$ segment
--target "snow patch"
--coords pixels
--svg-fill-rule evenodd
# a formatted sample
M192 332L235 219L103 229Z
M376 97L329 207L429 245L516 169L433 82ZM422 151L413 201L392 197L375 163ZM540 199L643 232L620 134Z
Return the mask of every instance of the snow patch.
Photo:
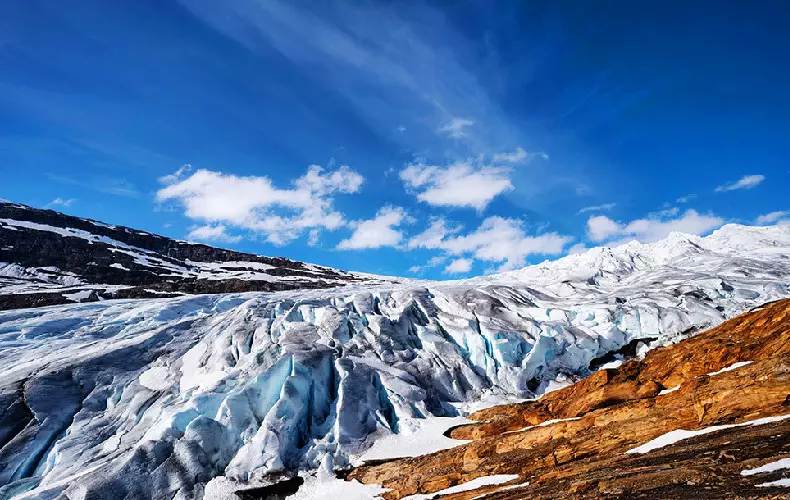
M735 370L741 367L746 366L752 363L752 361L744 361L742 362L737 362L733 364L714 372L708 373L707 376L714 376L723 373Z
M453 448L471 442L470 440L456 440L444 436L445 432L453 427L476 422L463 417L436 417L412 421L413 428L407 430L401 429L399 433L390 435L376 440L371 448L357 458L357 465L368 461L408 457L415 457Z
M671 445L680 441L722 430L740 427L762 425L780 421L790 418L790 414L782 416L768 417L738 424L734 424L714 426L692 431L680 429L671 431L652 440L642 445L627 451L625 453L634 454L642 454Z
M658 395L664 395L677 391L680 387L682 385L678 385L672 388L663 390L658 393Z
M487 486L502 484L516 479L521 476L515 474L503 474L499 475L483 476L467 482L430 494L419 494L406 496L402 500L429 500L438 496L447 495L475 490Z
M784 478L779 480L758 484L755 486L759 487L790 487L790 478Z
M786 469L790 469L790 458L785 458L772 462L768 463L756 468L744 470L740 474L744 476L748 476L757 474L774 472L774 471Z

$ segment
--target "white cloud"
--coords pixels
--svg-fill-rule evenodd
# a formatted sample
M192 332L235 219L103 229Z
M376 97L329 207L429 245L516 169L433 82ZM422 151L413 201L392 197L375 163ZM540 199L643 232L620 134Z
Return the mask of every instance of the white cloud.
M139 193L136 187L131 183L125 179L112 177L95 177L87 179L77 179L65 176L54 174L46 174L50 180L64 184L76 185L84 188L107 194L130 197L137 197Z
M587 231L589 239L596 242L602 241L620 233L622 230L622 225L602 215L590 217L587 222Z
M280 245L292 241L311 229L334 230L347 224L343 215L333 209L333 195L340 193L357 193L365 179L347 166L342 166L332 171L327 171L313 164L304 175L292 181L293 187L284 189L276 188L268 177L260 176L239 176L200 169L185 177L187 170L183 167L173 175L160 178L168 184L155 194L158 202L175 201L184 206L186 217L210 223L221 223L241 229L262 233L269 242Z
M69 208L76 199L64 199L59 197L54 199L44 207L49 208L53 207L58 206L65 208Z
M757 217L755 223L759 225L769 225L777 223L780 224L790 223L790 211L777 211L761 215Z
M616 237L622 239L634 239L644 242L656 241L666 237L673 232L678 232L699 235L706 233L720 226L725 222L722 218L712 215L703 215L691 209L678 218L672 219L651 218L637 219L626 224L614 221L605 216L596 216L588 218L588 236L592 241L600 242Z
M567 254L569 255L573 255L577 254L582 253L588 250L588 247L583 243L577 243L567 249Z
M307 242L309 246L314 247L319 246L320 242L320 229L311 229L308 233L308 240Z
M380 209L373 219L356 222L353 234L347 239L341 241L338 245L337 249L365 249L398 246L403 238L403 233L397 228L402 224L411 222L412 220L404 209L400 207L387 206Z
M460 227L449 228L444 218L434 218L429 226L426 230L410 239L408 245L408 249L421 248L439 248L444 238L461 230Z
M467 135L466 128L475 124L474 120L463 118L453 118L442 125L438 131L457 139L463 138Z
M760 174L753 174L744 176L736 182L730 184L718 186L715 190L715 192L723 192L728 191L754 188L765 180L765 176Z
M589 206L581 208L577 213L577 215L590 212L611 211L616 205L616 203L607 203L605 204L597 205L593 206Z
M160 183L167 185L172 184L178 181L182 178L184 174L192 170L192 164L182 164L174 173L163 176L158 179Z
M453 274L466 273L470 271L472 267L473 263L473 259L463 258L459 258L454 260L445 268L444 272L449 274Z
M678 214L681 210L677 207L668 207L656 212L652 212L648 214L648 218L665 218L672 217Z
M508 163L521 163L536 156L538 156L545 160L546 160L550 157L545 152L533 153L527 153L522 147L517 147L516 151L508 153L500 153L492 155L492 162L499 163L503 162Z
M204 225L193 229L187 234L187 240L207 241L227 243L234 243L241 240L241 236L235 235L230 235L227 231L226 226L222 225Z
M682 196L678 198L677 197L676 203L681 203L679 204L687 203L691 201L697 197L697 195L695 194L687 194L689 195Z
M475 165L472 161L454 163L446 167L418 164L411 164L401 171L399 175L407 189L414 191L419 200L434 206L472 207L481 211L493 198L502 193L514 189L508 175L511 169L504 167L497 167L486 165Z
M437 220L423 233L411 239L408 246L412 248L426 248L443 250L447 255L460 256L491 262L501 263L500 271L523 267L529 255L554 255L562 253L563 249L573 238L552 233L530 236L525 233L523 221L493 216L485 219L476 230L465 234L455 235L457 229L447 230L445 221Z
M414 265L409 268L409 272L415 273L423 271L423 270L435 267L441 264L447 260L447 256L443 255L433 256L427 263L423 265Z

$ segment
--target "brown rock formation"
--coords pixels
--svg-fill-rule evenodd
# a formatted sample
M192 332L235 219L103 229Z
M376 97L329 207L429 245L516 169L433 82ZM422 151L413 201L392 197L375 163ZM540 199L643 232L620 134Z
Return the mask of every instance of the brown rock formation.
M627 362L618 368L601 371L583 381L530 402L487 409L469 416L480 423L455 428L450 435L457 439L473 439L472 443L429 455L357 468L348 477L392 489L384 497L394 500L413 493L432 493L479 477L497 474L519 474L519 478L507 484L531 483L523 487L491 486L440 498L454 499L487 498L790 498L790 488L756 486L782 477L788 470L742 477L740 472L790 455L790 418L762 425L733 427L689 439L641 455L624 452L676 429L696 430L712 426L742 423L765 417L790 415L790 299L764 306L678 344L650 352L644 360ZM751 362L744 366L713 374L738 362Z

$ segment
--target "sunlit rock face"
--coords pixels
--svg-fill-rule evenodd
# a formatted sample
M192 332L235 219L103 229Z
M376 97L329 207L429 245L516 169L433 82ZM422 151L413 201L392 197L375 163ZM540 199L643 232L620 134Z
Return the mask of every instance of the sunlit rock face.
M599 249L506 274L454 282L353 282L337 289L241 293L106 301L0 312L0 497L41 498L201 498L208 482L220 477L240 485L265 484L273 475L320 468L328 470L345 466L377 438L402 431L426 416L457 416L459 404L487 397L529 397L589 375L606 360L642 354L650 347L674 342L765 302L790 295L790 227L755 228L728 225L705 239L678 235L652 245L630 244L613 249Z

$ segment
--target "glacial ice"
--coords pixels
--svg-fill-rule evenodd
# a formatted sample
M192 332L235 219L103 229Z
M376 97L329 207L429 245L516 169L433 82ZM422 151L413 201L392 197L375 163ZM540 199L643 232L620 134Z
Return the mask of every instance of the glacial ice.
M359 284L334 289L109 301L0 312L0 498L221 498L221 491L266 484L291 473L323 475L348 465L382 438L416 430L422 418L463 416L459 408L480 400L534 397L591 373L591 362L640 338L652 346L670 343L769 301L790 295L790 227L750 228L727 226L706 238L674 235L651 246L633 243L612 249L598 249L514 272L462 281Z

